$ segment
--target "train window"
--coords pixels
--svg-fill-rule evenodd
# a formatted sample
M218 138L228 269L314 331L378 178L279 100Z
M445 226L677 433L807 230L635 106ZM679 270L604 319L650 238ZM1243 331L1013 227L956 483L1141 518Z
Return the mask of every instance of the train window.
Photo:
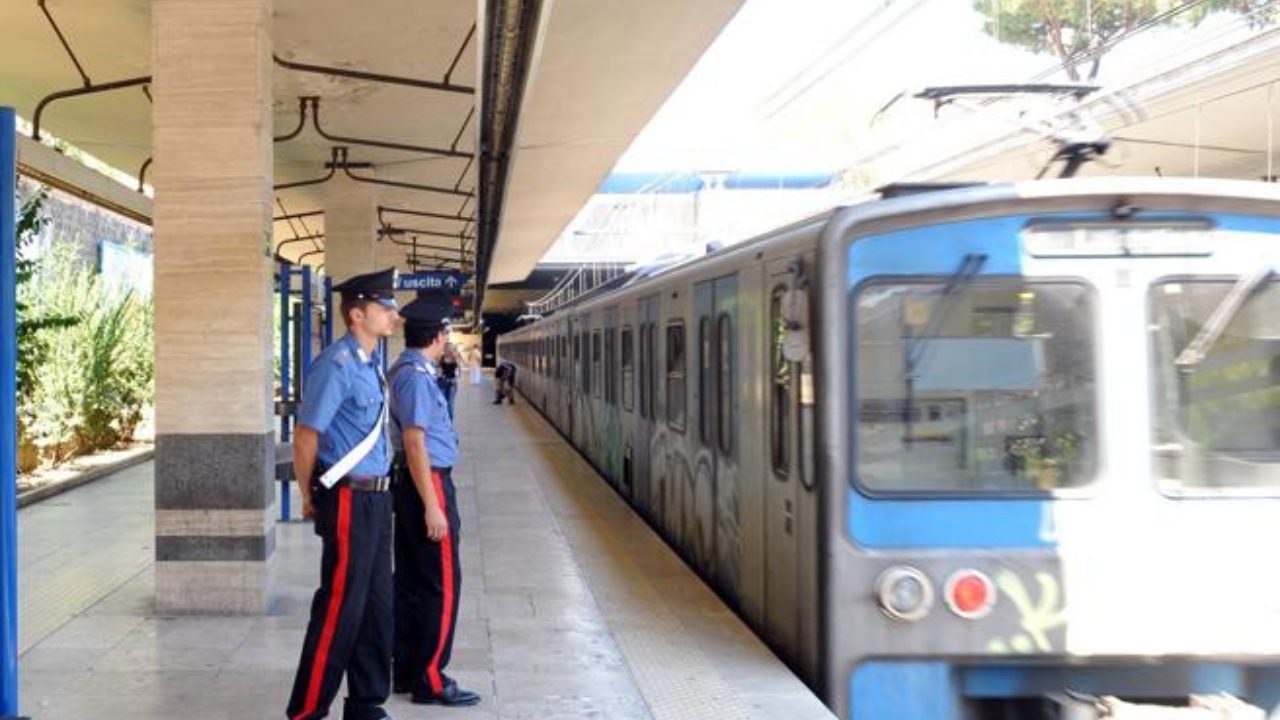
M1161 491L1172 494L1198 494L1226 490L1236 493L1273 494L1280 490L1280 282L1246 276L1239 278L1177 277L1153 284L1149 296L1154 459L1155 477Z
M605 368L604 379L604 392L606 404L617 405L617 373L616 340L616 329L611 327L605 330L604 363Z
M772 468L775 474L785 477L789 474L790 466L789 451L792 383L791 378L791 364L783 354L787 333L787 322L782 303L788 288L780 285L773 289L770 299L769 341L770 345L770 452Z
M581 392L585 396L589 396L591 392L591 359L589 355L590 351L590 334L585 330L580 334L582 351L580 367Z
M644 360L646 375L646 396L644 400L648 410L647 417L656 418L656 390L657 382L656 345L656 323L651 322L646 324L647 346Z
M1093 311L1094 293L1085 283L1027 281L1021 278L981 278L957 285L944 279L873 283L863 286L853 299L856 400L850 419L856 429L856 479L871 492L1040 493L1086 485L1095 474L1097 439Z
M596 330L592 332L591 345L591 383L594 396L598 398L601 396L601 389L602 381L601 374L602 352L601 343L602 339L600 330Z
M682 322L677 321L668 324L666 331L666 413L668 426L675 430L683 432L686 426L686 359L684 326Z
M649 418L648 391L649 380L648 365L650 337L648 331L648 323L641 323L639 330L639 356L638 360L639 368L639 380L638 395L639 415L643 418Z
M718 442L721 453L727 456L731 454L733 449L733 429L734 425L732 396L734 389L733 381L732 320L728 313L721 313L717 320L717 370L718 374L716 385L718 389L717 398L717 420Z
M699 399L698 403L699 423L699 440L703 446L710 446L712 442L712 434L711 423L712 415L711 406L714 396L714 390L712 383L713 354L711 328L711 322L709 316L703 316L699 323Z
M572 363L569 371L572 375L568 379L570 386L580 382L581 364L581 340L579 334L575 333L572 336Z
M633 343L633 332L630 326L624 326L621 335L621 346L622 403L625 410L629 411L633 409L634 374L633 365L634 352Z

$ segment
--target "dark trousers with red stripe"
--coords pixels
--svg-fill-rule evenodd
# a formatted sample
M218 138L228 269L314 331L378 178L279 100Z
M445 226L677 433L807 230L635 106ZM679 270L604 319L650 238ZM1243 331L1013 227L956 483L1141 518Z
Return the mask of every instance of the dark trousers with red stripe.
M390 492L364 492L340 485L333 489L313 489L316 534L323 539L320 587L314 595L309 624L287 713L290 720L311 720L325 717L345 675L348 695L342 716L347 720L379 720L388 715L382 708L390 693L390 664L393 638L392 529L392 500Z
M410 688L415 695L426 696L440 693L444 685L444 670L450 659L457 617L461 575L458 550L460 523L455 490L449 469L432 469L432 490L445 509L449 525L449 533L438 542L431 541L426 534L425 509L407 468L399 468L394 483L395 507L395 615L394 671L397 685Z

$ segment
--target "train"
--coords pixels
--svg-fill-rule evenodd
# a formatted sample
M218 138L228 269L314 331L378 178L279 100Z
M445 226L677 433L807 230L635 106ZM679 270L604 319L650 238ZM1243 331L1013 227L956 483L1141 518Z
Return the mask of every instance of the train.
M832 210L747 241L629 279L501 336L498 353L518 367L517 388L839 716L853 720L961 720L1065 717L1082 699L1100 696L1185 705L1190 694L1224 692L1271 711L1280 699L1280 408L1280 191L1262 182L1149 178L1076 178L1015 183L887 188L877 199Z

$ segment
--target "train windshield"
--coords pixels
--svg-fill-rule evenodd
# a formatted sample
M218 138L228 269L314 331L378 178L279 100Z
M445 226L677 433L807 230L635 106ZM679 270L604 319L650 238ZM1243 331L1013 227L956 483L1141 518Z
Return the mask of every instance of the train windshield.
M1263 273L1239 278L1218 277L1166 279L1153 285L1150 294L1155 474L1161 490L1173 494L1225 491L1274 493L1280 490L1280 283L1274 274Z
M864 286L855 297L857 415L856 420L857 480L865 490L875 493L1040 493L1087 484L1093 476L1096 458L1096 422L1093 291L1082 282L1039 282L1016 278L980 278L947 292L948 281L877 282Z

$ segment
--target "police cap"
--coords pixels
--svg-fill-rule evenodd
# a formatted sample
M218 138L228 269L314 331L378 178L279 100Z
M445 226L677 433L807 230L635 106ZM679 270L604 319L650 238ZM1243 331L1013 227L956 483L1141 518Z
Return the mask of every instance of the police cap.
M382 305L395 308L397 304L394 295L394 289L396 272L394 268L354 276L333 287L333 291L341 293L343 302L362 301L376 302Z
M452 313L452 303L450 298L446 293L435 291L420 292L415 300L407 304L399 312L404 319L407 327L429 330L439 327L447 323Z

